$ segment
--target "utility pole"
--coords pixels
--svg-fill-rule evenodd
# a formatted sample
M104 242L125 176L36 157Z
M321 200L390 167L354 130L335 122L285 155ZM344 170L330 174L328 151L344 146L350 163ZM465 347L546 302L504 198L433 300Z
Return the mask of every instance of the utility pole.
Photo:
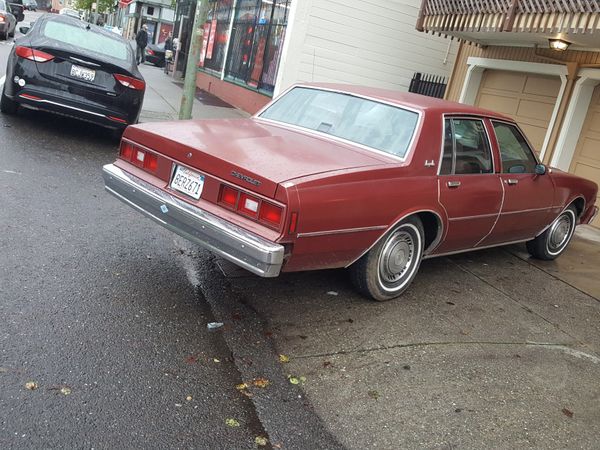
M188 52L183 91L179 115L179 120L184 120L191 119L194 96L196 88L197 69L199 61L205 23L208 11L209 0L197 0L197 3L195 12L189 51Z

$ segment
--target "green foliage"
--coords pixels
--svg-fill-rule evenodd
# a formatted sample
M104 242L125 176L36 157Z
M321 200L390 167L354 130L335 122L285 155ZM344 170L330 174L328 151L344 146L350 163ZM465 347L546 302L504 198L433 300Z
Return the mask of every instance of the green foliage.
M92 11L92 4L95 3L97 4L98 12L102 13L103 12L109 12L113 11L116 1L114 0L76 0L74 4L75 9L81 10Z

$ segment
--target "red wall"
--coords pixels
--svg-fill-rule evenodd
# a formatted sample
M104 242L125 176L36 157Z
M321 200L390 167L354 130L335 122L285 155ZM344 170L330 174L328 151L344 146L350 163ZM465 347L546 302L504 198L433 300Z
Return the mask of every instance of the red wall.
M210 93L230 104L251 114L254 114L270 101L270 97L232 83L220 80L220 79L202 72L198 72L196 86Z

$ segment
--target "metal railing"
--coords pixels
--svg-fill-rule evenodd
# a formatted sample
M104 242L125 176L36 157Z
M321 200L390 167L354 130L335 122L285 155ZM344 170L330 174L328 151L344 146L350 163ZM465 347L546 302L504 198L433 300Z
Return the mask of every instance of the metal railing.
M409 91L410 92L437 98L443 98L444 96L447 85L447 80L445 77L428 74L417 73L414 74L410 84Z

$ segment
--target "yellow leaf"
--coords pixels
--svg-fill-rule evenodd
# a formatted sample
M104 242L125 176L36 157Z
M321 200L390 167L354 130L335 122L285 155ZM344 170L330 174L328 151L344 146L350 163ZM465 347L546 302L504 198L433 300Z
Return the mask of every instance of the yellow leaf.
M268 380L264 378L257 378L253 380L253 385L260 388L265 388L270 384L269 380Z
M282 363L288 363L290 360L288 356L286 355L280 354L279 357L279 361Z
M301 382L300 381L297 377L290 376L289 379L290 383L296 385L297 385Z
M71 389L68 387L62 387L60 390L60 392L64 395L70 395L71 393Z
M227 418L225 421L226 425L230 427L239 427L240 425L239 421L238 421L235 419L231 418Z
M236 389L241 391L242 390L249 388L247 387L249 386L245 383L241 383L241 384L236 385Z
M259 446L263 447L267 445L268 441L269 440L265 437L261 436L257 436L255 439L255 442L257 446Z

